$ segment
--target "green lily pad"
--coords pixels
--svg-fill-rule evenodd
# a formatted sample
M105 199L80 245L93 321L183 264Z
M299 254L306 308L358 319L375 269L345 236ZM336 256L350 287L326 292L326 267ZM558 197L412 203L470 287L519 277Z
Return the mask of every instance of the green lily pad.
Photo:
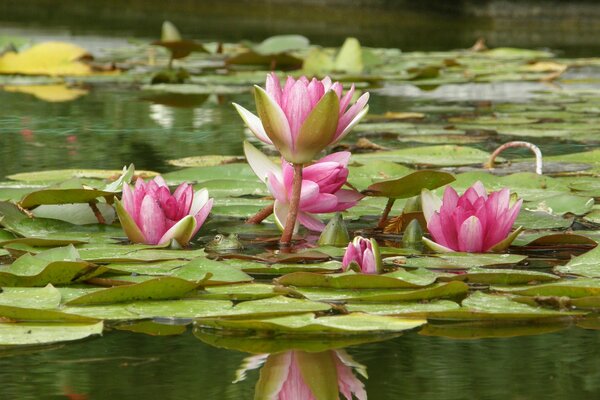
M205 328L209 327L216 329L270 331L280 334L325 335L329 334L344 335L359 334L359 335L390 332L399 332L416 328L427 322L421 319L406 319L357 313L337 316L327 316L317 318L313 313L291 316L263 319L248 320L214 319L202 319L196 320L196 325Z
M299 264L267 264L253 261L230 259L223 262L228 265L239 268L243 271L249 274L268 275L282 275L297 272L333 272L341 269L341 262L337 261L329 261L321 263ZM320 247L318 251L322 251Z
M561 278L552 274L536 271L513 269L500 269L472 268L464 274L456 275L449 278L441 277L440 280L462 280L470 283L487 284L513 285L524 284L530 284L551 281L556 281Z
M430 285L435 282L436 278L435 274L425 270L419 270L412 272L402 270L398 270L393 272L381 275L372 275L357 273L352 271L336 274L323 274L308 272L297 272L285 275L275 280L276 283L283 285L289 285L297 287L322 287L340 289L360 289L383 288L416 288Z
M136 284L114 287L93 292L71 300L65 303L70 306L89 305L124 302L139 300L167 299L178 298L190 292L202 284L202 282L192 282L173 277L160 277Z
M525 260L527 256L515 254L496 254L490 253L480 254L453 252L455 253L445 253L430 257L392 258L385 259L384 261L389 262L405 267L452 270L461 270L479 267L501 265L512 265L517 264Z
M81 260L77 251L71 244L69 247L57 248L43 251L34 256L30 254L25 254L17 259L14 263L0 268L0 285L5 286L45 286L50 283L55 284L67 284L82 279L87 279L105 272L105 269Z
M434 320L438 319L447 320L487 320L504 321L544 319L548 318L553 319L566 318L583 315L583 313L558 311L532 306L514 301L505 296L486 294L482 292L475 292L462 302L462 307L457 310L452 310L429 313L428 318Z
M373 304L349 304L344 307L350 312L360 312L378 315L388 315L392 316L397 315L405 317L418 318L426 318L428 313L459 309L460 305L452 301L446 300L435 300L428 302L408 302Z
M421 170L412 173L401 178L379 182L371 185L364 191L365 194L396 199L413 197L419 195L423 189L427 189L431 190L445 185L455 180L454 176L445 172L437 171Z
M405 164L423 166L436 166L440 167L447 166L457 166L477 164L483 164L489 157L488 153L475 148L449 145L441 145L437 146L428 146L395 150L353 155L351 160L364 164L368 163L372 160L389 161Z
M140 322L126 323L115 326L115 329L123 331L127 331L135 333L141 333L153 336L169 336L180 335L186 332L188 326L184 325L172 325L162 324L151 321L138 321Z
M554 271L561 274L569 274L581 276L589 278L600 278L600 247L596 247L596 248L580 256L574 258L565 265L563 266L558 266L554 267Z
M594 199L592 198L566 194L562 194L560 195L552 196L545 199L538 203L537 208L547 210L552 214L561 216L567 213L570 213L576 215L583 215L589 212L594 204ZM526 207L530 209L535 208L530 204L526 204Z
M204 286L211 285L215 285L245 282L250 282L253 278L238 268L221 262L215 261L202 257L198 257L171 272L171 276L191 281L202 281Z
M467 294L468 290L468 285L463 282L454 281L454 282L435 284L428 287L417 289L336 289L322 288L294 288L293 292L313 301L345 301L350 303L361 302L386 302L409 301L426 300L440 298L460 298Z
M94 335L101 335L104 327L102 322L96 323L55 323L51 324L31 323L0 323L0 345L4 345L8 346L15 345L34 345L54 343L78 340Z
M237 301L246 301L278 296L280 294L276 292L275 293L273 285L262 283L250 283L246 284L233 284L206 288L204 292L197 295L195 297L206 299L217 299Z
M497 291L528 296L564 296L573 298L577 298L591 296L600 296L600 280L581 278L580 279L562 280L558 282L524 287L524 286L511 287L505 286L493 286L492 289Z
M77 203L88 203L100 197L109 198L113 197L115 193L96 189L88 189L82 188L78 189L67 188L63 189L44 189L32 192L24 196L22 200L18 203L24 208L33 208L40 205L51 205Z

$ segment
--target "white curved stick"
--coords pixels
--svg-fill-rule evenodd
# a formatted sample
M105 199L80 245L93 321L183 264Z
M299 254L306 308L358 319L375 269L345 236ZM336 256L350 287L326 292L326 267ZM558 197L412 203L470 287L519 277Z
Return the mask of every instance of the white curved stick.
M538 146L528 142L522 141L513 141L504 144L497 148L491 155L488 161L485 165L486 168L494 168L494 163L496 158L500 153L508 148L521 147L525 147L531 150L534 154L536 159L535 170L536 174L542 175L543 162L542 159L542 153Z

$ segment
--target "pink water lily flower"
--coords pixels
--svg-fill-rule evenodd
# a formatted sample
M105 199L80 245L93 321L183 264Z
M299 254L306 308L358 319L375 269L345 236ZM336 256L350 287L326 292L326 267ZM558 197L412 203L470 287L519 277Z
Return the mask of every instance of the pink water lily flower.
M324 223L311 214L328 213L346 210L357 204L364 196L355 190L341 189L346 182L348 175L348 170L347 166L351 155L349 152L338 152L327 156L304 168L298 218L299 223L314 231L321 231L326 227ZM280 167L277 165L247 141L244 144L244 149L247 160L256 175L264 182L275 199L274 208L275 219L279 227L283 229L286 220L292 189L293 167L283 159Z
M244 379L247 371L261 367L260 376L255 389L255 399L276 400L313 400L325 398L329 399L339 398L339 392L348 400L356 399L361 400L367 400L367 395L364 385L353 373L353 368L366 379L365 367L353 360L349 354L342 350L331 350L315 353L294 350L275 354L264 354L248 357L243 368L238 370L236 382Z
M354 268L365 274L375 274L381 272L382 267L378 244L374 239L367 239L360 236L356 236L353 241L349 243L342 261L342 269L345 271L350 268Z
M174 239L182 246L186 246L203 224L212 208L213 200L209 198L207 189L201 189L195 192L190 184L182 183L172 195L163 177L158 176L147 183L141 179L137 180L133 190L128 184L124 184L121 202L117 201L116 208L122 226L129 239L134 243L155 244L165 244Z
M368 111L369 93L363 94L354 104L350 105L355 89L354 84L346 94L342 96L343 86L338 82L332 82L328 76L322 80L310 79L303 76L296 80L289 76L283 89L276 74L272 73L267 76L265 89L255 85L255 99L258 117L243 107L234 103L235 107L247 126L258 139L268 144L273 144L287 161L296 164L303 164L309 162L326 147L339 141L361 120Z
M424 238L425 242L435 250L442 251L478 252L499 251L506 249L519 234L521 227L510 233L522 205L522 199L516 200L512 198L508 188L493 192L488 195L483 184L478 181L460 196L453 188L447 187L441 200L425 189L422 194L422 206L428 229L433 241Z

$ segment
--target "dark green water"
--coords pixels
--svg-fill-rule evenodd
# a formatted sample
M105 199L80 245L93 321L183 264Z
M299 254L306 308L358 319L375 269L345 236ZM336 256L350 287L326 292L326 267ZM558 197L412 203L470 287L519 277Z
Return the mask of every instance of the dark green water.
M366 366L369 379L363 379L369 399L516 399L594 399L600 394L600 337L596 331L567 328L562 331L542 335L472 340L461 340L423 336L412 333L384 342L348 348L355 361ZM87 395L89 399L229 399L252 399L258 371L250 371L244 381L232 384L237 369L248 354L210 347L189 334L171 337L154 337L110 331L102 338L45 349L30 353L0 354L3 399L62 399L67 392Z

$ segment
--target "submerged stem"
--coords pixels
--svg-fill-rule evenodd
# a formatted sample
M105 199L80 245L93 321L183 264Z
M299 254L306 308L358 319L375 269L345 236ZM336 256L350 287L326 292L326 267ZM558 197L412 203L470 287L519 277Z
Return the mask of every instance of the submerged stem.
M292 184L292 196L290 200L289 208L283 233L280 240L280 244L288 246L291 243L292 237L296 223L299 207L302 184L302 164L293 164L294 172Z
M262 222L262 221L273 213L274 209L274 204L270 204L259 211L254 215L246 220L246 224L258 224Z
M395 199L391 198L389 198L387 202L384 210L381 216L378 224L378 228L383 229L385 226L387 220L395 201Z

